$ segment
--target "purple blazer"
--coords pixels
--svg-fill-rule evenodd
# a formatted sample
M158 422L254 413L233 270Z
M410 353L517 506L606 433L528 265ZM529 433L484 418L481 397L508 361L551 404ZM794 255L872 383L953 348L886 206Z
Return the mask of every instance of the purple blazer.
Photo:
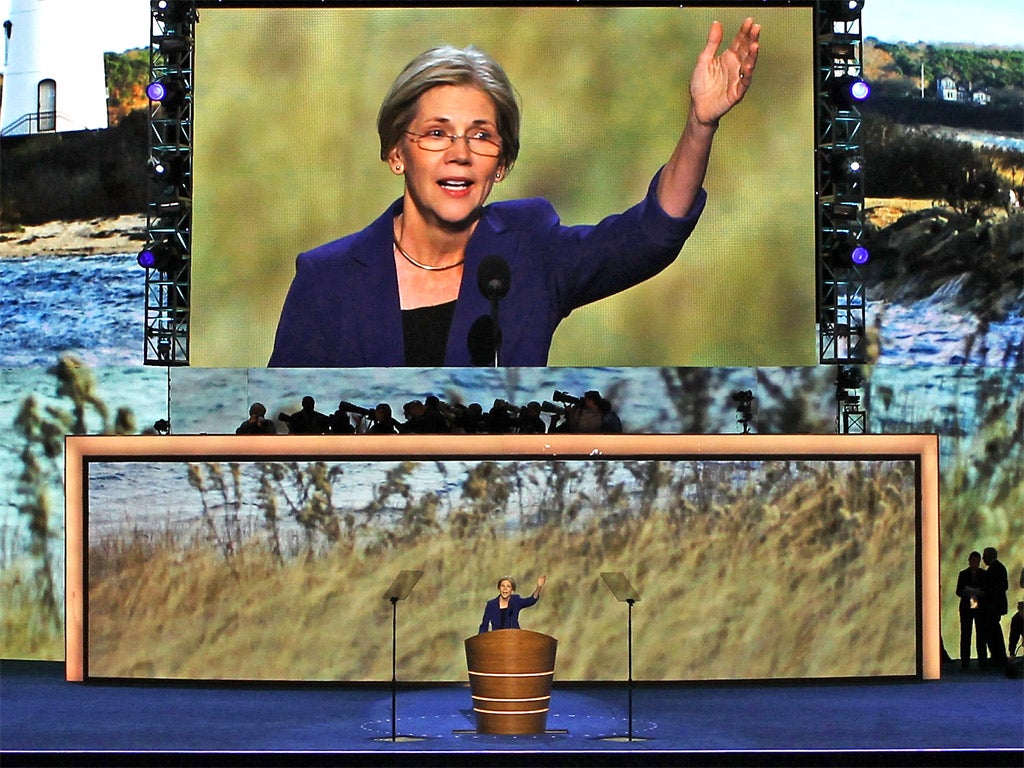
M573 309L614 294L652 277L671 263L694 228L707 200L703 189L686 218L668 217L656 200L656 175L644 200L622 213L610 216L595 225L563 226L550 202L537 198L487 204L467 247L463 277L444 357L445 366L467 367L472 365L468 339L471 326L481 316L490 314L490 302L477 288L477 271L482 259L493 254L503 256L511 270L510 289L499 305L502 334L500 364L507 366L545 366L555 328ZM296 272L282 311L269 367L351 367L404 366L405 354L398 284L393 259L393 219L401 209L401 198L366 229L298 255Z
M539 600L531 595L524 598L517 594L512 594L509 599L509 603L503 623L499 603L500 596L493 598L486 603L482 620L478 633L484 633L491 630L510 629L520 629L518 617L520 611L535 604Z

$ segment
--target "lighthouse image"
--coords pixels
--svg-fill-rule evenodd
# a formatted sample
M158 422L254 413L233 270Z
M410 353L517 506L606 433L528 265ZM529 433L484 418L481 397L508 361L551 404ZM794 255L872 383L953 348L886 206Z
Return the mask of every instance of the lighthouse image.
M2 27L4 76L0 114L0 135L5 136L67 131L102 129L108 126L103 48L98 29L104 22L103 4L71 0L9 0L9 11Z

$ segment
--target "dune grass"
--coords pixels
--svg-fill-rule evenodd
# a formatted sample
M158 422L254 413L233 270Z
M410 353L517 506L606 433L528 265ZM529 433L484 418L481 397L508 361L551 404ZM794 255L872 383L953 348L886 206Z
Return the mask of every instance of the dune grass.
M727 471L701 468L710 484L703 494L679 494L675 485L689 478L697 465L652 471L646 497L606 489L598 510L579 501L588 486L567 487L574 518L511 529L486 515L453 514L417 537L390 536L388 545L357 546L350 538L278 559L262 533L250 536L228 556L202 536L176 532L132 543L133 534L120 532L90 546L89 658L91 675L280 680L390 680L391 605L383 593L401 569L422 569L425 574L408 600L398 603L398 671L402 681L465 679L464 639L474 633L497 577L510 572L520 578L519 591L526 595L541 572L549 576L541 602L522 614L522 625L559 638L558 680L624 679L627 671L626 605L616 601L599 577L602 571L623 571L642 594L633 610L635 679L708 679L913 674L915 665L913 473L905 463L778 462L754 467L746 484L727 483ZM464 501L486 508L487 498Z
M0 657L48 660L64 658L64 636L63 617L48 611L41 597L38 579L34 578L26 560L22 559L0 572Z

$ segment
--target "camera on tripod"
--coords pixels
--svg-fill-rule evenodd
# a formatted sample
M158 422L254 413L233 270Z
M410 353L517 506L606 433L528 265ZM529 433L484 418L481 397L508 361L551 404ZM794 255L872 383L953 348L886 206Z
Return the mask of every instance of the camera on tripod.
M749 425L753 418L753 404L754 396L751 390L735 391L731 395L731 399L736 405L736 411L738 415L737 423L741 425L744 433L750 433Z
M541 405L541 412L562 416L566 413L566 409L564 406L557 405L549 401L544 401Z
M502 399L496 399L494 402L494 408L502 410L514 417L518 417L522 411L521 407L516 406Z
M733 402L737 404L737 409L743 405L751 403L754 398L753 394L751 390L746 390L742 391L739 391L732 393L731 398Z
M583 398L571 395L563 391L555 390L552 396L552 400L563 403L570 406L582 406Z
M373 409L364 408L345 401L340 401L337 410L348 413L354 413L364 417L371 418L375 415Z

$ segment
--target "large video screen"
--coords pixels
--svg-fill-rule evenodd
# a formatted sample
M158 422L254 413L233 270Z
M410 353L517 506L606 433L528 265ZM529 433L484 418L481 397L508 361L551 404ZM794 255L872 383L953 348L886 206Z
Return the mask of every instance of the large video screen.
M263 367L270 359L281 309L295 273L297 254L366 228L403 195L403 181L381 160L376 125L381 102L398 73L418 54L437 45L476 46L502 64L516 92L523 117L518 161L492 191L489 202L542 198L550 202L564 225L591 225L643 201L653 177L672 152L688 114L688 80L714 20L722 20L726 46L748 15L763 26L757 71L745 100L721 121L705 183L707 206L678 258L659 274L629 289L575 310L558 326L546 363L553 366L691 366L812 365L816 362L814 172L813 20L811 7L755 7L746 8L652 7L511 7L205 8L195 31L193 274L191 360L195 366ZM397 307L362 310L361 322L386 327ZM507 339L535 318L501 313L499 323ZM478 275L464 271L458 297L479 296ZM367 297L385 293L377 282L359 285L360 301ZM513 271L511 291L537 276ZM327 312L352 312L352 306L333 306Z
M775 456L758 459L740 456L434 456L298 459L100 457L86 463L85 571L87 583L85 646L89 678L382 681L390 679L393 622L401 681L465 681L463 640L478 633L486 601L497 595L498 580L510 574L525 598L546 575L539 602L520 613L521 626L558 638L557 681L623 680L626 674L627 610L600 575L621 572L635 590L633 672L637 680L664 680L912 676L918 672L919 480L913 456ZM423 571L421 580L393 609L386 591L407 570Z

